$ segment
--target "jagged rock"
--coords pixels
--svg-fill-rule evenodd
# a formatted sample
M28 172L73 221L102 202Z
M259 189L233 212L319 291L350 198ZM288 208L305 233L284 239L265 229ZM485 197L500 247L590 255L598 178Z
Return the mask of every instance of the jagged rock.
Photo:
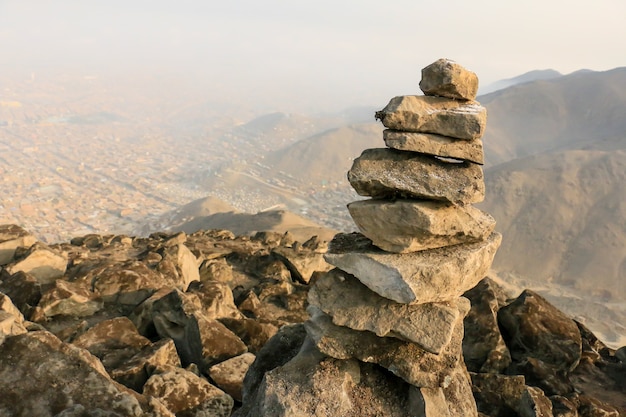
M0 291L10 297L14 304L26 317L30 317L32 310L39 302L42 296L42 290L41 285L38 280L31 275L21 271L9 276L3 280L0 280Z
M27 332L24 323L24 318L21 312L13 304L10 298L4 294L0 293L0 345L4 342L5 338L25 333Z
M450 376L450 378L444 381L443 392L448 404L449 412L451 417L476 417L478 414L476 402L473 395L471 380L470 376L464 366L458 368Z
M544 362L536 358L531 357L527 357L520 361L515 363L507 370L510 372L524 375L528 384L539 387L548 395L565 395L574 391L574 388L565 372L559 371L552 365Z
M153 319L153 306L156 301L169 294L172 290L169 288L162 288L153 294L136 307L128 317L135 325L140 334L150 339L158 338Z
M439 157L448 158L471 162L482 165L484 162L484 157L483 144L481 139L462 140L441 135L426 133L410 132L388 129L383 130L383 138L387 147L402 151L416 152Z
M74 339L72 343L76 346L87 350L92 354L100 359L105 368L109 371L117 367L138 353L145 347L150 345L150 340L140 335L132 322L126 317L120 317L103 321L95 325L85 332Z
M101 362L85 350L63 343L51 333L44 331L36 331L8 338L0 347L0 415L52 417L69 408L83 406L86 415L146 416L140 402L141 396L114 382L107 374Z
M210 260L203 262L199 269L200 279L201 282L210 281L217 281L226 283L233 280L233 273L232 266L228 264L224 258L217 258L219 259Z
M385 200L373 199L352 202L348 205L349 213L363 235L372 240L374 244L385 251L397 253L405 253L485 240L493 231L496 222L492 216L470 205L458 206L448 202L421 200Z
M212 416L217 417L226 417L230 416L234 403L231 397L204 379L186 370L179 368L174 368L162 373L152 375L145 384L143 390L144 395L148 395L160 399L165 406L178 417Z
M236 307L231 289L227 284L217 281L193 281L188 288L188 293L195 294L199 299L201 303L201 309L205 316L210 319L216 319L227 318L240 319L244 317L242 313Z
M245 343L248 348L248 351L255 354L266 344L268 340L276 334L278 330L278 326L268 323L260 322L256 320L248 318L239 319L225 318L218 320L240 338Z
M554 417L579 417L576 405L571 401L565 397L561 396L551 396L550 400L552 404L552 412Z
M384 126L391 129L405 131L431 133L462 139L476 139L483 136L486 124L487 113L485 108L475 101L461 101L440 97L411 95L394 97L383 110L376 112L375 117L383 122Z
M405 254L394 254L386 253L373 246L370 240L356 233L336 235L329 248L329 252L325 255L327 262L353 275L372 290L382 296L400 303L421 303L447 301L458 297L478 283L485 275L491 265L495 253L501 242L501 234L493 232L486 241L428 250Z
M60 253L41 243L37 242L21 253L17 250L14 254L15 258L13 262L4 266L4 269L10 274L14 274L20 271L28 273L34 277L42 284L47 284L52 283L57 279L62 277L66 272L68 260L67 255Z
M244 354L227 360L211 367L209 370L209 375L216 385L236 400L241 402L242 398L243 383L244 377L250 366L255 361L255 355L251 353L244 353Z
M626 346L623 346L621 347L615 351L615 357L619 359L621 362L626 363Z
M159 252L163 259L157 265L156 269L169 277L174 277L180 289L186 291L191 282L200 280L199 267L198 259L194 255L183 243L187 236L183 233L177 236L181 237L177 240L170 240Z
M305 284L308 284L311 278L316 271L320 271L324 272L329 270L333 267L325 262L324 258L322 253L311 251L300 251L294 248L278 247L273 250L272 254L282 261L291 273L292 280Z
M254 291L251 290L243 294L238 302L238 308L247 316L253 318L262 318L266 321L279 326L290 323L302 322L308 318L305 310L306 308L308 287L296 283L268 280L256 286Z
M378 367L370 364L361 364L354 360L341 360L325 358L310 345L305 345L297 356L287 363L268 372L263 379L254 395L246 397L241 409L234 413L232 417L299 417L322 416L363 417L385 416L396 417L414 416L413 402L409 401L411 386Z
M406 152L383 148L365 149L360 156L354 160L353 164L348 173L348 180L357 193L363 196L392 199L397 198L405 198L426 199L448 201L459 204L478 203L484 199L485 189L482 168L474 163L462 162L456 163L443 161L432 156L411 152Z
M56 280L53 287L43 294L31 318L32 321L40 322L52 317L61 315L65 316L80 317L91 316L103 308L103 301L79 283L60 280Z
M415 415L426 417L450 417L449 408L442 388L423 388L411 387L409 400L411 401L411 409L414 410Z
M185 294L177 290L174 290L165 296L155 301L152 305L152 316L157 333L163 338L168 337L173 339L184 367L194 362L203 373L210 365L247 352L247 347L239 338L218 321L206 318L199 309L197 298L193 300L189 294Z
M251 398L256 395L258 389L265 374L270 371L285 364L298 354L304 342L306 336L306 332L303 324L294 324L281 327L275 335L257 352L255 361L250 366L244 378L242 393L242 397L245 407L246 403L252 404Z
M555 371L566 372L573 370L580 361L582 349L582 341L580 332L575 322L535 292L526 289L516 300L498 311L498 321L503 331L503 335L514 361L520 362L529 357L538 359L547 364L553 366Z
M361 361L379 365L390 371L410 384L420 387L435 387L444 386L445 382L458 367L464 366L461 354L461 346L463 334L462 320L458 321L450 342L440 354L434 354L424 350L414 343L402 341L394 338L379 338L373 333L366 331L358 331L334 325L331 318L313 306L310 311L313 316L309 321L305 322L307 333L319 351L331 357L339 359L357 359Z
M18 247L29 247L36 243L38 240L27 231L21 227L13 224L8 224L4 225L0 225L0 267L10 263L14 260L14 256L15 252Z
M620 417L620 412L612 406L605 404L598 400L592 397L585 395L579 395L577 398L578 408L578 412L580 417Z
M523 393L518 409L518 413L523 417L553 417L552 408L552 403L545 395L541 389L531 386L527 386Z
M511 356L498 327L497 314L500 307L500 301L504 295L503 289L492 280L488 278L484 278L473 288L464 294L471 302L471 308L464 321L465 331L463 342L463 354L468 370L475 372L493 372L502 373L511 364Z
M418 304L414 305L397 303L373 292L354 277L336 268L319 278L309 292L309 303L319 308L332 318L334 324L355 330L372 332L381 337L394 337L401 340L415 343L423 349L432 353L439 353L450 341L458 321L463 319L470 307L468 300L463 298L450 302Z
M431 95L463 100L475 100L478 89L478 76L473 72L469 71L454 61L447 59L440 59L422 69L421 74L422 78L419 84L420 89L427 95Z
M138 392L142 392L143 386L150 376L155 373L160 373L164 372L172 367L180 367L181 365L174 343L172 339L161 339L153 344L146 346L125 363L119 367L110 371L111 377L118 382Z

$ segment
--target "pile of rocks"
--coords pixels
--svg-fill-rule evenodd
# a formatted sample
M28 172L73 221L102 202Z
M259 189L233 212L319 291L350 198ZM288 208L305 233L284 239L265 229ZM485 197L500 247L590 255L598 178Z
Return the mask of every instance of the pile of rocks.
M319 278L309 292L309 312L312 317L305 324L309 341L294 361L301 363L316 350L321 353L306 372L316 375L331 361L336 371L348 373L340 393L310 402L283 397L270 382L285 377L294 386L290 376L280 372L266 374L264 400L258 415L316 415L322 409L330 415L378 415L374 408L363 409L353 388L363 389L363 363L375 364L380 372L389 371L402 380L396 384L395 395L401 395L385 415L477 416L470 380L462 356L463 320L471 304L460 295L476 285L487 273L502 237L493 231L496 223L491 216L470 205L484 199L484 185L481 164L483 160L481 137L486 126L486 110L474 100L478 85L477 76L450 60L440 60L423 69L420 87L426 96L398 96L376 115L386 127L384 138L388 148L365 150L349 170L348 179L357 193L373 199L349 203L349 212L362 233L338 234L331 243L325 260L337 268Z

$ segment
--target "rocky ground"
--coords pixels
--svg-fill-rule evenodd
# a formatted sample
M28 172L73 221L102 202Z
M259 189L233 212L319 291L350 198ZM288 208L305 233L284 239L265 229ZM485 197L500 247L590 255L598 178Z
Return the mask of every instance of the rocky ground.
M290 375L291 386L281 387L296 401L302 401L304 393L316 390L349 402L353 415L394 415L398 404L414 416L434 415L410 402L406 383L374 364L325 360L314 375L298 374L298 361L289 361L298 355L303 363L320 353L304 343L308 286L331 268L322 257L328 245L316 238L296 243L290 234L260 233L251 238L217 230L174 234L157 233L145 238L116 235L85 235L64 243L46 246L18 226L0 226L0 416L212 416L255 415L251 403L268 370ZM465 294L472 306L464 322L463 357L472 378L474 396L482 416L616 416L626 413L626 348L609 349L580 323L563 314L535 292L525 291L513 300L493 281L487 278ZM316 409L312 415L330 415ZM349 374L361 379L343 378Z

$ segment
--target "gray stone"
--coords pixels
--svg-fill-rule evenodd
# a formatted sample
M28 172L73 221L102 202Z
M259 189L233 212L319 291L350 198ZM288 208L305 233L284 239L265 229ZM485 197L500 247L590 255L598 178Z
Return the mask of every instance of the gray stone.
M179 368L172 368L166 372L152 375L145 384L143 390L144 395L151 396L158 399L172 412L179 416L191 417L196 416L226 417L230 416L234 403L233 398L202 378L189 371Z
M250 366L255 361L255 355L251 353L245 353L241 355L227 360L213 366L209 369L209 375L216 385L221 389L227 393L237 401L242 401L243 384L244 378Z
M478 89L478 76L473 72L469 71L459 64L449 59L439 59L421 70L422 78L419 84L420 89L427 95L431 95L463 100L475 100Z
M334 324L355 330L372 332L381 337L394 337L401 340L415 343L423 349L432 353L439 353L450 341L458 321L463 319L470 307L469 301L463 297L451 302L416 304L400 304L376 294L352 276L338 269L336 269L319 278L309 291L309 303L319 308L331 317Z
M460 206L445 202L422 200L387 200L374 199L357 201L347 204L351 216L361 232L377 246L385 251L397 253L405 253L485 240L494 230L496 222L492 216L470 205Z
M450 158L482 164L484 163L484 155L482 139L462 140L440 135L425 133L409 132L387 129L383 133L383 137L386 145L390 148L405 151L416 152L446 158Z
M19 226L11 224L0 225L0 267L10 263L14 260L14 256L15 252L18 247L29 247L37 242L36 238L24 229Z
M355 161L348 173L348 180L357 193L363 196L392 199L399 198L409 198L439 200L465 204L481 202L484 198L485 190L483 174L481 166L467 162L455 163L442 161L434 157L411 152L405 152L384 148L366 149Z
M444 381L443 392L448 404L450 417L477 417L478 414L476 402L473 394L471 378L464 365L459 367Z
M446 301L455 299L474 286L486 275L501 241L501 234L493 232L486 241L403 254L392 254L384 252L372 245L370 240L357 233L349 234L338 234L332 241L328 252L325 256L329 263L353 275L372 290L382 296L400 303L422 303Z
M305 323L308 335L313 341L318 350L327 355L339 359L357 359L363 362L374 363L383 367L412 385L420 387L443 387L458 367L463 367L461 347L463 332L462 319L458 322L450 342L439 355L425 351L416 344L393 338L381 338L368 331L358 331L334 325L331 318L312 305L309 310L312 315L311 319Z
M391 129L416 132L431 133L462 139L476 139L482 137L486 125L487 113L485 108L475 101L460 101L448 98L428 96L399 96L393 98L383 110L376 112L376 118L382 121L384 126Z

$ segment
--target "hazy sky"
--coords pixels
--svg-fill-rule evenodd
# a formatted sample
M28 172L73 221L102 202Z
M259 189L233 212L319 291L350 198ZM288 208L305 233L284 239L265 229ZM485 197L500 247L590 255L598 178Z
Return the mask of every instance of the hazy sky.
M447 1L391 0L220 0L0 0L0 69L43 72L59 68L95 73L108 71L129 72L175 73L190 79L198 77L224 94L263 96L278 109L289 111L287 100L311 101L312 106L339 107L352 104L377 104L395 95L418 93L419 69L441 57L453 59L477 73L483 85L532 70L552 68L564 73L582 69L604 70L626 65L626 0L527 0L523 2L506 2L501 0Z

